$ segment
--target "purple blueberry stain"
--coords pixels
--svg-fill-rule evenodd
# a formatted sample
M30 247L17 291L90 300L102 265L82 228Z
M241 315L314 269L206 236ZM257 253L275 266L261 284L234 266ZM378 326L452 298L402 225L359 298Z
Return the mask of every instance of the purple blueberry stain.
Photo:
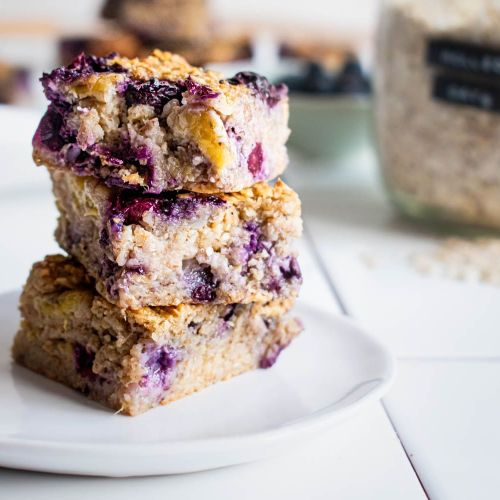
M225 201L214 195L208 195L196 193L186 193L181 196L176 192L166 192L159 195L137 195L137 193L127 191L119 190L116 194L112 203L109 217L111 229L114 233L120 232L124 224L125 225L140 223L147 212L152 212L160 217L168 223L175 223L180 221L193 219L196 215L201 207L206 206L211 206L218 207L224 205Z
M215 299L216 291L216 285L213 274L209 268L200 268L199 270L191 272L187 278L185 275L186 282L189 284L191 292L191 298L197 302L210 302Z
M231 304L227 306L223 316L222 319L226 322L230 321L233 317L235 313L237 306L237 304Z
M268 241L264 240L260 225L255 221L249 221L244 224L243 228L249 233L248 242L244 244L242 248L240 247L239 255L240 261L244 264L241 273L244 277L248 272L248 264L253 255L259 252L266 251L270 256L272 243Z
M107 257L104 257L101 261L101 277L104 278L108 278L115 275L117 272L119 268L115 261L112 260Z
M301 271L297 259L294 257L290 257L284 261L286 262L280 266L280 270L284 279L288 281L294 279L301 279L302 277Z
M109 226L113 235L119 235L123 228L124 222L124 218L120 215L122 214L116 215L113 214L109 219Z
M276 362L281 352L288 346L276 343L270 346L266 351L260 360L259 365L260 368L265 369L272 367Z
M232 327L231 322L235 316L238 304L229 304L225 309L222 315L219 319L217 329L217 335L220 337L226 336Z
M92 369L95 358L95 353L89 350L83 345L79 343L75 343L73 346L73 350L75 369L80 376L88 379L93 381L97 379L98 375L94 373Z
M119 295L119 287L114 276L108 278L105 282L105 284L106 290L109 296L114 300L118 299Z
M187 86L181 83L177 83L167 80L160 80L156 78L152 78L148 81L130 80L124 92L125 101L128 107L139 104L152 106L158 114L162 112L164 105L175 99L180 102L182 99L182 93L187 90Z
M206 303L213 302L216 297L216 291L218 284L213 274L210 266L205 264L198 264L193 259L183 264L183 277L186 288L192 300L196 303Z
M176 82L168 80L160 80L156 78L152 78L146 81L134 80L130 79L122 93L128 107L139 104L152 106L159 115L167 103L173 100L182 101L183 94L187 92L201 101L218 97L219 93L207 86L196 82L190 76L185 80L180 80Z
M118 211L115 219L123 220L123 224L135 224L139 222L148 211L159 212L161 200L158 198L137 198L129 200L127 204L118 207Z
M262 180L266 178L266 173L263 168L264 160L264 156L262 144L258 141L250 153L247 160L247 165L248 169L251 173L255 180Z
M184 84L190 94L196 97L200 100L211 99L218 97L220 94L216 92L209 87L205 85L196 82L189 76L184 82Z
M75 58L71 64L57 68L49 73L44 73L40 79L46 96L56 107L67 107L68 104L57 87L62 84L69 84L83 77L89 76L93 74L110 72L119 73L124 73L128 70L116 63L111 64L110 61L116 54L111 54L105 57L88 56L82 53Z
M283 83L274 85L269 82L267 78L256 73L248 71L237 73L235 76L227 80L229 84L236 85L241 84L246 86L254 93L252 94L259 96L271 108L272 108L285 97L287 96L288 90L287 86Z
M153 162L153 158L151 149L148 146L144 145L139 145L135 150L135 156L138 162L142 165L152 166Z
M61 134L63 124L63 120L61 115L53 106L49 106L47 111L42 118L38 126L32 141L34 146L41 144L51 151L53 152L58 151L64 146L65 141Z
M178 221L184 219L192 219L196 214L201 206L222 206L225 202L216 196L212 195L207 195L191 194L187 197L177 198L176 200L166 203L162 207L162 214L167 217L168 220Z
M109 147L98 144L87 145L86 148L90 155L94 157L94 160L100 163L104 162L105 164L115 166L121 166L125 164L136 165L139 170L146 171L146 177L148 177L150 167L153 165L153 157L151 149L146 145L133 146L129 141L127 136L124 136L116 147Z
M110 64L110 60L116 57L116 53L112 53L107 56L99 57L92 55L87 55L82 52L68 65L57 68L49 73L44 73L41 79L42 83L51 82L55 82L70 83L81 77L87 76L98 73L104 73L108 72L123 73L127 73L127 69L116 63Z
M99 245L103 248L107 247L110 243L110 239L108 230L107 228L103 228L100 232L99 241Z
M109 296L114 299L118 298L119 294L119 288L116 282L116 276L119 270L119 266L112 260L107 257L103 257L99 264L100 265L99 270L100 278L104 280L106 290Z
M133 259L129 259L126 264L126 272L129 274L135 274L144 275L147 273L147 269L144 263L139 260L140 259L134 258Z
M104 146L100 144L76 144L76 131L66 130L64 112L51 105L41 121L33 138L33 146L38 148L42 145L51 152L58 153L59 161L70 166L77 175L95 175L97 170L106 165L117 167L127 164L136 166L137 170L145 178L147 186L152 186L154 182L154 164L152 150L146 145L132 146L127 137L123 137L116 146ZM111 186L116 185L120 187L137 189L137 187L122 181L118 173L117 177L110 176L106 179L106 183Z
M297 259L294 257L288 257L278 262L280 263L274 265L274 271L273 275L268 282L266 288L273 293L280 293L283 287L286 282L297 281L300 283L302 279L302 274Z
M241 135L238 133L236 131L235 127L231 127L227 129L227 132L228 136L233 137L237 140L236 141L240 142L242 139Z
M80 166L85 167L88 161L89 155L84 151L75 143L71 143L66 146L65 153L65 162L71 165L78 167Z
M258 223L254 221L249 221L244 224L244 228L249 234L249 239L248 243L244 247L246 251L247 251L249 255L253 255L262 248L260 243L261 237L261 231L260 227Z
M179 349L167 346L148 345L144 349L145 360L144 364L145 372L139 384L142 387L158 387L164 390L169 390L177 364L182 358L182 354Z
M281 282L283 281L278 278L274 277L269 280L269 281L266 288L271 292L276 293L276 294L280 292L282 288L283 283Z
M124 164L124 158L128 157L129 147L125 147L122 145L118 148L114 149L100 144L93 144L91 145L86 145L86 149L89 153L92 156L101 163L104 159L105 164L115 166L120 166Z

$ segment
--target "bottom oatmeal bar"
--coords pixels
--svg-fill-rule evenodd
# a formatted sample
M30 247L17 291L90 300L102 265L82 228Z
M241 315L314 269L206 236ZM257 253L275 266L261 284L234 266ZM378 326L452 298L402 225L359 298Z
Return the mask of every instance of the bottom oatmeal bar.
M161 404L166 404L218 382L259 367L266 368L272 366L280 353L301 331L300 322L286 315L294 302L290 299L272 301L266 304L188 305L123 310L109 303L95 292L93 283L81 266L71 259L58 255L46 257L44 261L35 264L21 296L22 324L13 344L13 356L16 362L36 372L80 391L104 405L129 415L136 415Z

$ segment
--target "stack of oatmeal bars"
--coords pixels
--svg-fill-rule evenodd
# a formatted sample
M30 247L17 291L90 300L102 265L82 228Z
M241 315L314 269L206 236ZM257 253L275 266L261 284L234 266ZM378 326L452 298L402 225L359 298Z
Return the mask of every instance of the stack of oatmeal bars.
M242 72L227 80L220 74L190 66L182 57L158 51L143 59L128 59L113 55L103 58L81 55L72 64L43 75L41 81L50 104L33 138L34 161L49 168L59 215L56 239L69 256L55 255L35 264L21 297L22 324L14 342L13 353L17 363L87 394L90 398L126 414L136 415L252 369L270 367L301 329L300 322L289 314L302 280L293 244L301 233L300 202L296 193L281 181L267 182L282 173L287 164L288 110L287 89L253 73Z

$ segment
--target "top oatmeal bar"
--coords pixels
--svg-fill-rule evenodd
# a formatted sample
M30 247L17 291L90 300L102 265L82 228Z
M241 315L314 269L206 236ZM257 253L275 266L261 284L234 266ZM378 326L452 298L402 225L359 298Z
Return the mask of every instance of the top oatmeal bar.
M200 192L234 192L250 186L259 181L272 179L284 171L287 163L286 141L289 134L287 89L285 85L271 85L266 78L250 72L239 73L227 80L221 74L191 66L180 56L157 50L144 59L130 59L114 55L101 58L80 54L70 66L55 69L41 78L45 93L50 103L33 138L34 158L37 163L53 168L71 169L76 174L101 178L108 185L139 189L151 193L182 189Z

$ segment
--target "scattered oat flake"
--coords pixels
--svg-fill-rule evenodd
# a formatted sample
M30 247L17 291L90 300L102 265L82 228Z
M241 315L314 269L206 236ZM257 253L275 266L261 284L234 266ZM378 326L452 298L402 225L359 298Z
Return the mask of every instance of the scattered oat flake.
M481 282L500 286L500 238L485 238L471 239L450 238L445 240L435 249L428 252L409 255L409 261L413 268L422 275L441 276L461 281L474 282Z
M378 266L378 262L374 255L364 252L363 252L359 254L359 258L368 269L374 269Z

